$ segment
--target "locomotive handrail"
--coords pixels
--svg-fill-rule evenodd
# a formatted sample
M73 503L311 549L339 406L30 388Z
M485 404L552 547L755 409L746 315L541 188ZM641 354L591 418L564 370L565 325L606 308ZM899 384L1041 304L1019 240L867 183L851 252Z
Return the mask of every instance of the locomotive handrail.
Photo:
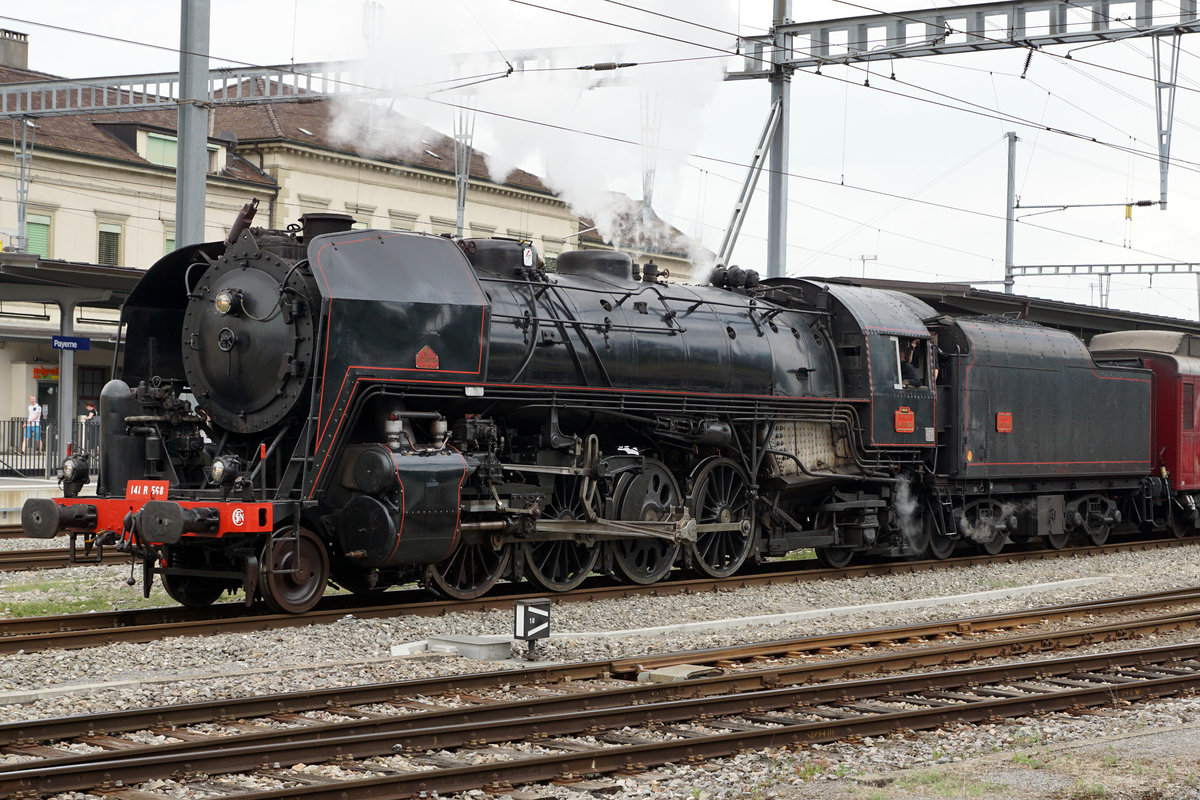
M650 291L657 290L660 296L668 300L695 303L697 298L663 292L664 286L660 284L642 284L635 289L624 287L598 288L582 286L569 286L572 292L593 294L614 295L620 293L625 295L624 299ZM565 288L556 283L548 284L526 280L489 276L477 273L479 281L493 283L537 287L545 291L547 285L557 288ZM725 307L745 312L747 305L734 302L704 298L698 303L718 307ZM830 312L813 309L788 308L782 310L798 313L808 313L829 316Z
M613 323L599 323L577 320L568 322L573 325L597 330L658 333L665 333L669 335L675 335L688 330L681 327L673 329L652 326L620 325ZM564 322L560 319L535 316L529 317L503 314L492 314L492 320L523 321L527 320L540 323L551 323Z

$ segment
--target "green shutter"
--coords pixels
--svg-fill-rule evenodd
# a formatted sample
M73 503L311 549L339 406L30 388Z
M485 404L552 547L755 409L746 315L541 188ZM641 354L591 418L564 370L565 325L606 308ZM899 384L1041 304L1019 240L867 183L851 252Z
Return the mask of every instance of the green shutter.
M49 258L50 228L50 218L40 215L28 215L26 222L26 252L37 255L42 258Z

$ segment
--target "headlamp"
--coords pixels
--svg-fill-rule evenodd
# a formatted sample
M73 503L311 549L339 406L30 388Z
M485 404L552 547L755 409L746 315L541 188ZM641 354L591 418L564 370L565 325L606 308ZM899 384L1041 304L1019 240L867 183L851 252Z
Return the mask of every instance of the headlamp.
M89 480L88 458L86 454L67 455L60 465L60 479L66 497L76 497L81 489Z
M236 290L224 289L216 294L213 300L214 308L219 315L228 315L233 310L235 301L239 295Z
M210 477L213 483L219 485L229 483L235 479L239 471L239 463L236 457L232 456L223 456L214 460L210 468Z

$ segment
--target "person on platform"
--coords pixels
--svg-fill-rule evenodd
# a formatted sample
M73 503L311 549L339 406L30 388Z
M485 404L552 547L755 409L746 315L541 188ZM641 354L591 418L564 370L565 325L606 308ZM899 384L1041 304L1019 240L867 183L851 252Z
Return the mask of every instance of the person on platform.
M25 435L22 442L21 453L25 453L27 447L32 440L40 454L42 450L41 430L42 408L35 395L30 395L27 419L25 430Z
M84 450L89 454L94 454L98 438L97 434L98 426L98 412L95 403L91 400L86 400L84 406L84 412L82 420L82 435Z

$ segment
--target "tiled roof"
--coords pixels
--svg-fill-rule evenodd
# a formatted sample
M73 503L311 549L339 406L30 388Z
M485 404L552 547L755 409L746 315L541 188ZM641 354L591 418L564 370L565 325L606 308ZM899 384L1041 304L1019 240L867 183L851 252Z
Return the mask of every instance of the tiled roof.
M176 131L176 111L171 109L129 112L114 112L79 115L37 117L34 138L34 151L49 149L143 166L153 165L113 134L111 125L128 125L157 128L171 132ZM219 174L227 178L271 186L275 185L274 180L240 156L232 155L225 168ZM0 66L0 83L52 80L60 78L49 74ZM0 125L0 141L11 141L11 129ZM66 102L65 91L61 101Z
M212 128L219 135L229 131L237 138L237 145L284 142L454 174L454 139L383 108L361 104L371 112L358 123L337 118L342 101L300 99L296 101L215 107ZM172 108L37 118L35 148L47 148L140 165L151 165L114 134L114 126L127 125L176 132L176 111ZM686 257L689 248L687 236L652 213L648 235L640 226L641 205L623 195L613 195L617 210L614 222L614 245ZM239 156L232 155L221 174L229 178L274 186L274 180ZM556 194L536 176L518 168L503 178L502 184L548 195ZM59 79L55 75L0 66L0 84ZM498 183L489 172L484 154L476 151L471 162L471 176L476 180ZM597 232L589 230L580 237L581 243L604 244ZM593 221L581 218L579 229L586 230L596 226ZM0 127L0 141L8 140L8 131ZM383 133L388 130L405 131L403 137ZM237 91L236 85L225 89L231 94ZM295 91L285 86L284 94Z
M346 106L342 101L316 100L236 106L217 107L213 130L220 132L228 130L237 135L239 141L249 143L283 141L380 160L396 162L425 169L453 174L455 170L453 139L433 129L416 123L394 112L364 104L371 111L359 120L338 119L339 110ZM475 179L552 195L553 191L536 176L523 170L515 170L499 181L493 177L487 167L485 155L476 150L471 161L471 176Z

